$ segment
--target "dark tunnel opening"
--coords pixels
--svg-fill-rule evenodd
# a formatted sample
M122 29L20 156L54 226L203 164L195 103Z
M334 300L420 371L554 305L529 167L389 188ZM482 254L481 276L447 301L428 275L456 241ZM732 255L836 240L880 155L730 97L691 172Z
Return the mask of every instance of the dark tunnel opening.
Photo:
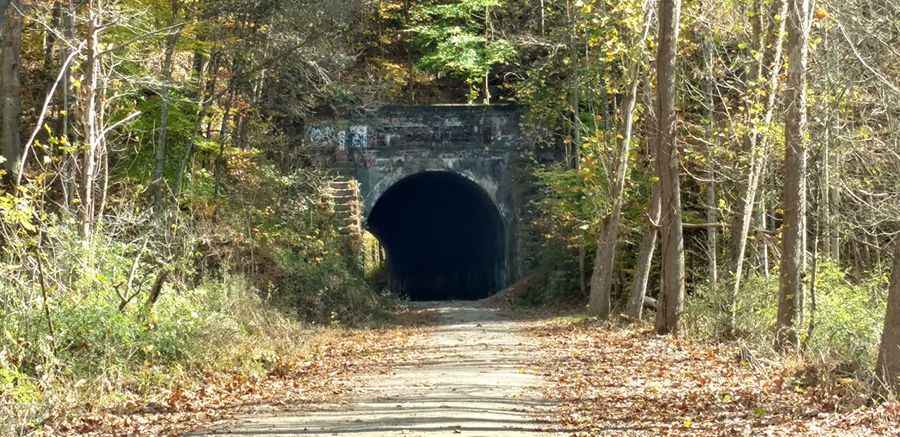
M488 297L503 286L505 266L505 241L502 222L498 209L487 193L478 185L462 176L448 172L423 172L403 179L388 189L375 204L368 218L367 226L386 249L390 288L414 301L457 300L474 300Z

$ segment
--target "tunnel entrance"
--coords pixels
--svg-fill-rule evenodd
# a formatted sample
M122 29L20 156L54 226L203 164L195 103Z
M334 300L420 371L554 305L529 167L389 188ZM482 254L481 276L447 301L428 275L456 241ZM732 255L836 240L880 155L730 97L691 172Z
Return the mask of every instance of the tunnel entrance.
M368 217L367 226L379 240L385 249L391 289L415 301L448 300L475 300L490 296L503 286L505 267L505 242L503 224L498 209L487 193L477 184L462 176L451 172L434 171L415 174L399 181L387 190L377 201Z

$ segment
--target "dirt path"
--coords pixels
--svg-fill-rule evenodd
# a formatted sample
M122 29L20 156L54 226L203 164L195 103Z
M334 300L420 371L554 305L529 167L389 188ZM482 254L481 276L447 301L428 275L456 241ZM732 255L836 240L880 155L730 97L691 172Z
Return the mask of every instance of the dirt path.
M543 379L528 368L529 356L535 352L536 346L532 341L520 335L520 324L503 318L497 311L476 303L443 302L420 305L423 309L437 313L436 325L414 340L408 352L410 358L396 368L391 375L360 378L353 401L348 404L327 406L319 411L292 411L249 417L233 427L209 435L246 435L363 436L545 436L554 434L547 429L553 426L535 421L551 405L540 396Z

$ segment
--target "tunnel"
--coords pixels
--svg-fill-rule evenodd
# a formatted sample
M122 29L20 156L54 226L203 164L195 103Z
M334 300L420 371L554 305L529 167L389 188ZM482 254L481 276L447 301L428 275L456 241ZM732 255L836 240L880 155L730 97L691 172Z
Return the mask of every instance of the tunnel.
M505 267L505 247L504 226L497 207L484 189L465 177L451 172L429 171L406 177L387 189L376 202L367 218L367 226L385 248L390 289L414 301L475 300L488 297L503 286Z

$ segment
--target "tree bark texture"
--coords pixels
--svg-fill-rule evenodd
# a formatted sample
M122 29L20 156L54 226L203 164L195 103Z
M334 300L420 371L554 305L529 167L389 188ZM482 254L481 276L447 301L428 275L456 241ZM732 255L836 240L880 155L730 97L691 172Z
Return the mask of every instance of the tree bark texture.
M654 254L658 239L658 231L656 224L659 220L661 204L659 183L654 183L648 210L649 219L653 222L648 227L641 241L631 292L626 310L626 315L633 320L641 320L643 315L643 309L646 298L650 273Z
M680 188L680 159L677 147L676 129L677 119L675 109L676 87L676 62L681 4L681 0L661 0L659 4L659 32L657 56L657 110L659 126L658 139L657 169L661 190L661 264L662 276L660 296L656 320L656 331L660 334L678 333L679 318L683 310L685 287L685 267Z
M0 153L5 159L4 166L11 181L17 180L17 175L22 154L22 146L20 133L21 107L20 63L23 26L23 19L18 12L4 4L0 10L0 16L7 15L8 19L4 25L0 26L2 30L2 45L0 53L0 146Z
M887 311L877 363L876 373L881 379L885 386L896 392L900 392L900 238L897 238L894 259L893 273L889 291Z
M784 182L783 205L784 216L783 235L783 248L780 279L779 303L777 317L777 341L781 347L797 347L799 339L798 334L802 309L803 285L806 260L805 247L805 218L807 206L806 174L807 170L807 76L810 0L790 0L787 17L789 57L790 62L786 94L787 114L785 125L785 136L786 152L784 166Z

